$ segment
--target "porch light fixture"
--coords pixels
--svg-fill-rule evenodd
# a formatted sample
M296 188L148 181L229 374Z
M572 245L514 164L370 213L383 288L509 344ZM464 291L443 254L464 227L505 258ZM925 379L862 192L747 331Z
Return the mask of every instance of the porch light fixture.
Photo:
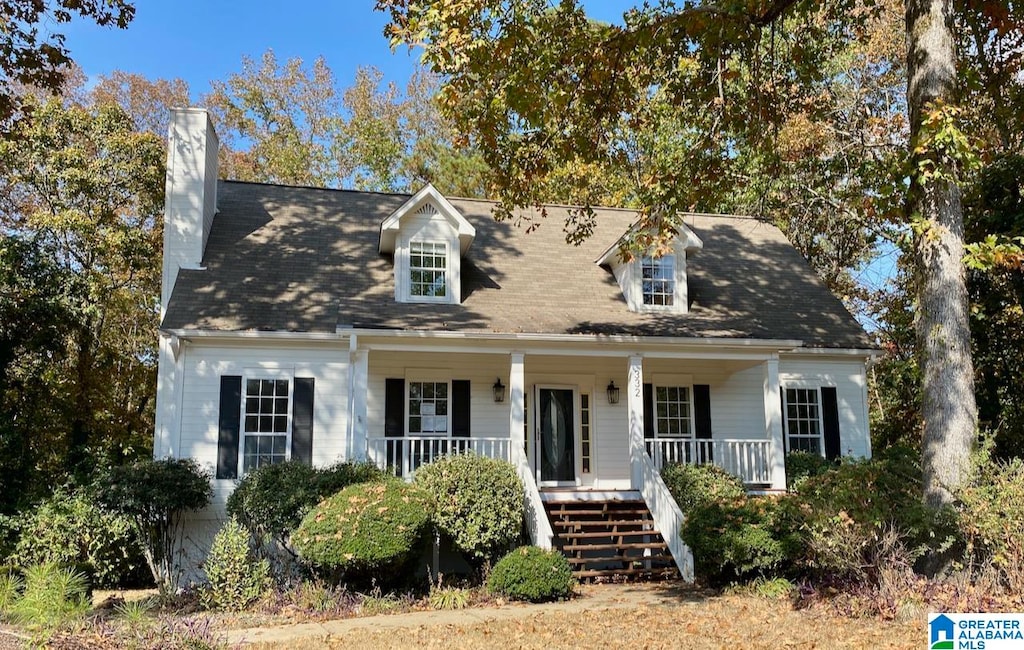
M502 383L499 376L494 384L492 388L493 388L494 401L497 403L503 402L505 398L505 391L506 387Z
M620 388L615 386L613 379L607 387L607 398L609 404L618 404L620 396Z

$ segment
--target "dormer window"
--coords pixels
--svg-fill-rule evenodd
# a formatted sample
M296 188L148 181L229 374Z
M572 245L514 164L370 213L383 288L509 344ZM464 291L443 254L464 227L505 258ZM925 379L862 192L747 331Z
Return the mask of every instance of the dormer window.
M676 278L675 255L664 255L659 258L646 256L641 259L641 285L643 305L648 307L665 306L670 307L674 305Z
M447 246L446 242L426 241L412 241L410 245L410 294L413 299L430 298L446 298L448 294L448 259Z

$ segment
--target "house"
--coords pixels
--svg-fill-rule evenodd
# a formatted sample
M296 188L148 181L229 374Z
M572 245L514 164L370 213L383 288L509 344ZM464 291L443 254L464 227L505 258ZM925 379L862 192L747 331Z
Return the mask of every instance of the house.
M515 465L527 488L527 522L534 544L564 547L575 532L600 523L572 520L626 503L644 512L632 531L641 557L621 564L639 570L650 565L657 549L686 575L692 575L690 554L677 536L683 517L657 473L664 462L714 463L741 477L754 490L785 489L784 453L795 449L828 455L870 456L865 363L876 353L862 328L820 281L776 227L744 216L687 214L671 255L620 260L617 245L636 220L629 209L598 208L595 233L578 248L566 244L561 226L567 207L549 205L547 220L533 233L491 219L492 202L443 196L430 185L411 195L217 181L217 139L205 110L183 108L173 113L168 156L155 457L193 457L215 473L215 503L191 525L196 538L215 529L236 480L254 468L290 458L323 465L346 459L369 459L406 478L441 454L468 451L505 458Z

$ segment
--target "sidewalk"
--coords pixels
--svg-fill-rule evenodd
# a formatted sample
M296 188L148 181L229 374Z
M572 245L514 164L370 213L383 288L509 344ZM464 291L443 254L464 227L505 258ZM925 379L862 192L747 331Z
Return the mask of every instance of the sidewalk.
M472 625L487 622L520 619L551 612L572 613L636 608L642 606L676 606L688 602L699 602L704 597L684 583L631 583L629 584L585 585L579 588L580 596L570 601L542 604L509 604L498 607L485 607L462 610L429 611L361 617L329 621L232 630L227 633L228 643L270 643L281 644L303 638L323 638L339 636L360 628L385 629L400 629L450 625Z

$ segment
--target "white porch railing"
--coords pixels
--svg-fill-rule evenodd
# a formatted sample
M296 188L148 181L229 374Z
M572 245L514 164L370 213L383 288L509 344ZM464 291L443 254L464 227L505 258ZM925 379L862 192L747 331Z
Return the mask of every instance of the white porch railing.
M771 471L772 452L770 439L726 439L656 438L645 440L645 448L658 471L667 463L700 464L713 464L738 477L748 484L770 484L772 480Z
M692 553L682 540L680 535L685 517L651 459L646 453L632 454L632 472L634 485L640 492L653 517L657 529L661 534L681 573L682 578L691 583L694 579L694 566Z
M543 549L551 549L554 533L543 504L532 468L530 467L526 453L521 445L517 445L512 448L512 462L523 484L525 492L524 499L524 518L530 538L532 544Z
M371 438L368 442L369 459L382 469L389 471L396 476L410 478L420 466L430 463L446 455L471 452L481 456L506 460L510 460L510 438L486 437L446 437L406 436L389 438Z

